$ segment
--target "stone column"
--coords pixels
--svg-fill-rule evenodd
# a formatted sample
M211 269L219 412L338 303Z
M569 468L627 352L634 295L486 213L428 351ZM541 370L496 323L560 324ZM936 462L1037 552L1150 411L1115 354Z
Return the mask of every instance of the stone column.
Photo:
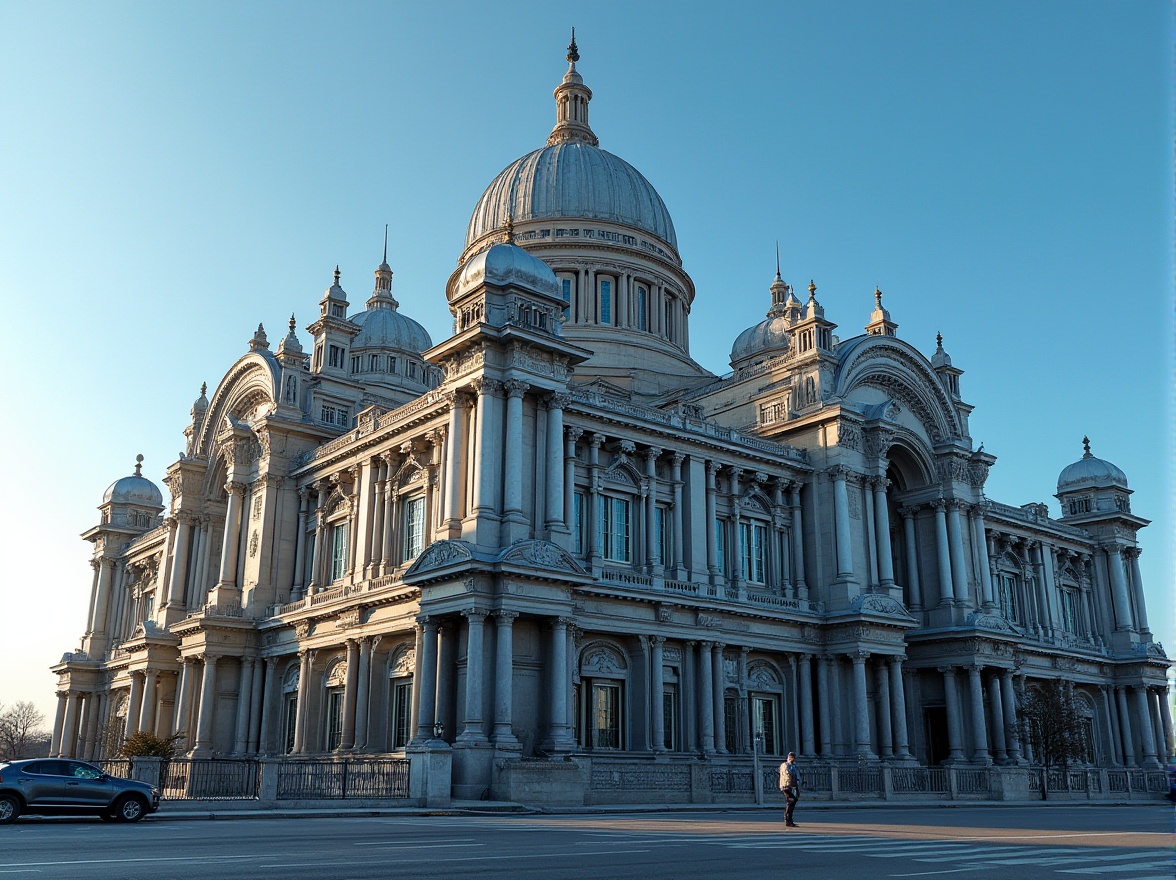
M701 731L701 743L704 754L714 754L715 748L714 700L713 668L711 656L713 643L704 641L699 643L698 667L699 671L699 720Z
M916 538L915 523L916 508L908 507L902 507L899 512L903 521L907 587L909 592L910 610L914 611L922 610L923 605L918 568L918 550Z
M237 755L244 755L247 749L252 693L253 670L255 662L254 658L244 656L241 660L240 676L238 688L238 695L234 747L233 752Z
M357 682L357 696L355 714L355 729L354 750L361 751L367 748L369 736L368 729L369 712L371 699L371 664L375 643L372 637L364 636L357 639L359 648Z
M304 486L298 490L299 508L295 545L295 559L292 585L291 590L291 600L301 599L304 588L306 531L309 503L310 487Z
M314 651L304 650L298 653L299 661L299 675L296 696L295 736L292 750L293 754L304 754L307 749L306 736L309 714L309 702L311 667Z
M991 710L994 757L997 763L1004 764L1008 761L1005 731L1005 721L1002 700L1000 676L999 672L994 672L988 680L988 691L990 710Z
M725 718L725 676L723 664L723 653L725 646L721 643L715 643L711 654L712 664L712 710L714 718L713 728L714 732L715 752L723 754L728 753L728 745L726 741Z
M601 557L601 541L600 526L601 504L598 485L599 469L599 451L606 438L603 434L595 433L589 439L589 519L587 525L589 536L589 567Z
M1118 711L1121 729L1120 733L1125 766L1132 767L1136 766L1134 743L1128 708L1126 693L1126 687L1116 685L1115 689L1118 707Z
M830 693L828 670L829 657L817 657L818 708L820 725L820 758L831 758L833 753L832 739Z
M813 715L811 654L804 653L799 655L799 661L798 666L801 738L801 752L804 757L815 757L814 719Z
M563 436L563 409L568 399L566 394L553 394L547 400L546 520L545 525L548 530L562 530L570 525L565 518L565 491L570 492L572 483L565 487Z
M568 669L568 656L567 647L569 619L561 617L552 620L552 653L549 727L551 732L550 741L552 750L562 752L570 750L573 745L573 740L568 729L567 717Z
M971 605L970 598L967 568L965 560L962 529L960 519L960 508L961 504L958 500L952 499L947 504L947 526L949 541L949 553L952 576L953 590L957 604L961 603Z
M513 622L518 616L518 612L505 610L494 611L496 638L495 676L495 707L494 726L492 735L494 743L497 747L515 750L520 746L512 728L513 702Z
M712 584L720 574L717 556L717 504L716 497L717 493L716 474L721 466L715 461L706 461L706 481L705 486L706 500L705 504L707 555L707 566Z
M889 759L893 756L892 721L892 715L889 682L889 668L887 658L881 658L874 668L876 689L876 713L878 737L878 754L884 761Z
M1132 579L1131 587L1135 605L1135 610L1139 629L1141 633L1151 635L1146 610L1146 603L1139 561L1141 549L1136 547L1129 547L1123 549L1123 557L1131 567Z
M505 446L503 450L505 465L505 498L504 511L508 517L522 517L522 496L523 406L524 398L529 386L525 381L510 380L504 384L507 395L506 414L506 433ZM482 456L495 454L485 447L481 447Z
M869 721L869 711L865 662L870 656L868 652L857 651L849 654L853 667L853 689L855 740L854 744L855 752L859 757L871 759L875 758L871 744Z
M564 509L564 524L570 530L576 529L575 506L575 479L576 451L577 442L584 432L579 428L570 427L565 429L564 444L564 493L563 497ZM588 549L582 544L583 532L573 537L573 547L577 541L581 541L580 552ZM586 517L589 511L582 510L582 518ZM581 521L581 530L586 524Z
M874 514L880 586L887 588L894 585L894 578L887 498L887 488L891 482L883 477L875 481L873 485Z
M958 594L953 582L953 571L946 515L946 502L940 499L936 499L930 503L934 511L936 534L937 558L940 593L940 606L954 604Z
M1164 710L1159 698L1160 689L1148 688L1147 692L1148 702L1150 710L1150 719L1154 737L1157 756L1161 764L1165 762L1168 756L1168 748L1163 719Z
M383 456L376 456L373 460L375 475L372 487L372 534L370 542L370 558L367 577L378 577L382 571L385 558L385 528L384 523L386 510L385 499L388 472L389 468Z
M1158 688L1157 694L1162 732L1164 740L1164 758L1171 758L1174 751L1172 718L1169 710L1168 687Z
M273 742L272 721L278 709L279 692L277 678L277 657L267 657L264 661L265 666L264 675L264 689L260 712L258 746L258 753L262 755L272 754L274 750Z
M175 704L175 713L173 726L176 733L180 735L177 745L180 752L186 751L194 746L194 738L190 720L193 688L195 684L194 663L193 659L189 657L182 657L180 674L177 685L177 692Z
M338 747L339 751L349 751L354 748L355 732L355 714L357 699L358 667L359 647L356 639L347 639L345 643L346 649L346 662L340 739Z
M240 539L242 507L246 484L235 481L229 481L225 485L228 498L221 563L217 586L237 590L236 577Z
M183 606L186 590L190 535L192 527L192 519L189 514L181 512L176 515L177 520L175 542L173 553L171 574L167 597L167 605Z
M460 611L467 621L467 645L463 729L457 739L458 742L469 744L484 744L487 740L482 725L484 669L483 662L484 625L487 611L477 606Z
M808 589L805 576L803 522L801 500L800 496L803 483L793 480L789 483L790 495L790 506L792 514L792 526L791 530L792 544L792 555L794 570L793 577L798 599L808 600Z
M660 537L657 532L656 511L657 481L656 460L664 451L656 447L651 447L644 452L645 462L645 474L648 485L645 500L645 554L646 568L649 573L663 565L660 556Z
M317 500L315 512L315 537L313 551L310 581L306 591L307 595L313 595L321 584L323 575L322 562L324 554L324 545L326 538L326 503L328 483L324 480L316 482Z
M992 763L988 748L987 728L981 674L982 667L976 664L972 664L967 667L969 680L970 703L974 749L972 757L973 761L987 764Z
M1011 670L1002 670L1001 675L1001 707L1003 714L1003 726L1006 736L1006 752L1010 763L1019 763L1021 759L1021 752L1019 731L1016 713L1016 697L1013 685L1013 674Z
M982 605L986 610L991 609L995 606L991 569L983 510L979 504L972 507L972 518L974 541L977 548Z
M672 453L671 458L671 476L673 505L672 516L672 546L673 560L662 560L666 566L672 568L675 577L682 577L684 573L684 522L683 499L683 482L681 472L681 467L686 457L683 453Z
M1108 570L1110 575L1112 590L1112 601L1114 613L1116 630L1130 630L1134 629L1128 592L1120 545L1114 544L1106 549Z
M194 754L198 756L206 756L212 751L213 717L215 709L216 687L216 668L218 657L206 651L204 655L204 666L197 725L196 741L194 750Z
M1147 690L1145 686L1135 686L1136 704L1136 716L1140 731L1141 750L1143 755L1141 766L1149 769L1158 768L1160 765L1156 754L1155 739L1148 700Z
M77 692L68 692L66 700L66 706L64 715L60 747L59 752L62 757L71 758L76 756L79 696Z
M949 762L957 762L963 759L961 728L961 717L958 692L954 667L939 667L944 677L944 688L947 719L949 746Z
M889 668L891 687L891 715L894 743L895 757L901 760L910 759L904 684L902 670L903 656L889 657Z
M653 741L652 746L654 752L665 752L665 734L663 705L664 695L663 645L665 641L664 637L658 636L650 636L651 689L651 709Z
M850 532L850 521L848 505L847 477L849 473L848 468L840 466L833 468L835 532L836 544L837 578L840 580L852 578L853 574L852 551Z
M125 736L129 737L140 730L141 716L143 701L143 673L138 671L130 671L130 688L126 723Z
M57 708L51 737L50 750L50 756L59 756L62 742L65 716L67 708L68 694L65 692L57 692Z
M423 633L414 682L419 679L418 716L416 735L414 739L418 742L426 742L433 739L433 729L436 718L437 656L437 620L423 614L416 619L423 628Z
M501 420L498 399L502 384L494 380L482 378L476 381L478 396L477 410L476 453L474 459L475 478L474 485L475 496L473 507L476 512L497 514L499 510L501 481L498 465L502 444ZM506 443L506 465L509 472L512 444L517 450L521 445L521 434L518 444ZM521 407L521 394L516 405Z
M158 670L148 669L144 673L144 691L139 726L139 730L154 736L156 732L155 727L159 695L158 694Z

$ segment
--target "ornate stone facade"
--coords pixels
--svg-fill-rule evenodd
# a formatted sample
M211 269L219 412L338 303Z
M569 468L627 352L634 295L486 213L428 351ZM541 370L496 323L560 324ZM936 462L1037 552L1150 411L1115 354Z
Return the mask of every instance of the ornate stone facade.
M81 648L62 657L53 751L96 758L108 731L178 733L192 755L379 753L452 749L454 794L478 797L523 757L625 754L639 760L619 775L592 777L592 789L684 785L689 773L669 762L739 760L758 740L770 755L793 750L817 760L1019 763L1034 758L1015 716L1020 694L1046 678L1069 681L1083 713L1091 765L1155 766L1172 752L1164 653L1149 631L1135 535L1148 522L1131 512L1125 474L1087 452L1058 479L1059 519L1042 505L1006 506L982 492L995 457L973 447L957 369L940 343L930 357L900 338L878 291L865 333L839 340L810 282L803 304L777 270L768 319L736 340L731 373L718 378L689 358L689 315L695 287L683 268L669 215L644 177L597 147L573 45L558 96L559 120L548 146L508 167L510 180L544 181L543 199L496 180L479 204L460 263L444 288L454 317L453 335L437 345L397 308L385 259L365 311L352 315L337 270L304 353L293 325L274 353L259 327L246 352L192 408L184 454L166 472L170 503L137 470L107 491L100 523L83 536L94 544L92 605ZM636 202L595 208L591 194L624 177Z

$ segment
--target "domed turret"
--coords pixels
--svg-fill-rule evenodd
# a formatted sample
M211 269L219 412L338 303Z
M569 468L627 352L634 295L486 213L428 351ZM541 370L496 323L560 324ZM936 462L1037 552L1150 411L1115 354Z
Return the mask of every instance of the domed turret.
M1063 469L1058 478L1056 496L1061 503L1063 519L1071 517L1112 512L1130 512L1129 496L1132 492L1125 473L1115 465L1092 454L1088 437L1083 436L1084 454L1080 459Z
M133 474L119 479L110 485L103 495L103 504L128 504L162 508L163 504L163 495L155 484L141 475L143 456L138 454Z
M548 265L513 243L503 243L494 245L469 259L456 275L455 281L451 283L447 295L451 302L483 283L501 286L514 285L557 297L561 295L556 277Z
M766 319L742 332L737 338L732 348L730 362L734 369L786 352L791 344L790 328L800 314L800 305L793 295L791 287L781 277L777 258L777 273L771 286L772 304L766 315Z

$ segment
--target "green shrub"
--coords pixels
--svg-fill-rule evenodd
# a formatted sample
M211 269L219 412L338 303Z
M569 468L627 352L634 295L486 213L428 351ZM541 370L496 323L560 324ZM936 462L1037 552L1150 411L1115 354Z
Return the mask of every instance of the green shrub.
M140 731L127 737L120 748L120 757L147 757L174 758L177 752L177 744L183 734L177 734L167 738L161 738L145 731Z

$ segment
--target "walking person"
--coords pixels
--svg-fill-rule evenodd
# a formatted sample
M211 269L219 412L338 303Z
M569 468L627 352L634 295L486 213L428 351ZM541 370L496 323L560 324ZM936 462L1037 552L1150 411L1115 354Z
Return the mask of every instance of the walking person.
M785 762L780 765L778 786L786 801L784 816L786 827L798 827L793 818L794 809L799 797L799 790L801 783L801 775L798 767L795 762L795 756L794 752L789 752Z

